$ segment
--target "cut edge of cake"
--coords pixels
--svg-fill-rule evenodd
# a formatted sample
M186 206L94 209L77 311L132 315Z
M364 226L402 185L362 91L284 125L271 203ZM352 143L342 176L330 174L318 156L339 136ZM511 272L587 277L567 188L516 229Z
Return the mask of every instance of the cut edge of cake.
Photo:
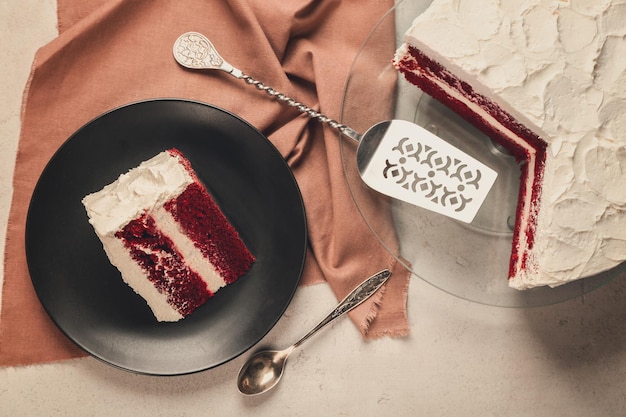
M438 62L428 56L415 46L404 43L397 51L393 63L408 81L453 110L491 139L508 149L520 164L521 175L508 277L510 286L519 289L527 288L525 275L535 274L537 269L532 256L536 223L535 222L542 189L542 177L546 156L547 144L539 135L520 122L501 106L476 90L478 84L470 83L461 79ZM528 216L520 216L524 212Z

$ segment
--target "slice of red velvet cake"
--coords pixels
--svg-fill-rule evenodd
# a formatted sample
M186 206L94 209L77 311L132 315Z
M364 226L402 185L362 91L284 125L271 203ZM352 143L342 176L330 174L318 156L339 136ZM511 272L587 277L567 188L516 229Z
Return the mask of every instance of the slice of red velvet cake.
M111 263L118 268L124 281L148 303L158 321L177 321L187 316L213 296L219 289L234 282L249 270L255 259L193 170L189 161L175 148L160 153L124 174L98 192L86 196L83 200L90 222L101 241Z
M521 162L522 174L509 276L510 286L520 289L546 285L555 286L607 270L626 260L626 24L626 5L623 1L609 0L586 2L539 0L532 2L517 0L502 2L487 0L435 0L424 13L415 19L395 57L394 63L407 80L459 113L493 139L509 149Z

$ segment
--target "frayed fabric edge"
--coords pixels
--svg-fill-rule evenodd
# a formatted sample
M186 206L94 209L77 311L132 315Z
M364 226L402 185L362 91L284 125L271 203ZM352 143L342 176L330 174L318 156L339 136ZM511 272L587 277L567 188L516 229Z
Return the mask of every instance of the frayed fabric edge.
M62 358L48 360L44 360L36 362L28 361L16 361L9 364L4 365L0 365L0 372L10 372L11 370L15 370L28 367L29 368L41 369L45 366L50 366L68 364L74 364L87 358L91 357L86 351L84 355Z
M14 203L16 184L15 172L18 157L17 156L12 170L13 176L11 181L12 187L10 191L11 195L7 223L4 245L3 271L7 272L7 261L9 258L10 241L12 240L12 235L11 231L15 226L13 207ZM16 155L19 156L21 143L22 129L26 105L37 62L37 56L40 51L37 51L32 61L28 78L23 91L20 109L20 124L18 141L18 145L16 151ZM0 322L2 319L2 312L4 311L2 300L6 300L6 287L6 276L1 285L0 312ZM0 334L0 343L3 341L2 334ZM4 327L0 326L0 331L1 333Z
M390 329L371 332L371 326L378 316L379 310L382 304L384 296L386 292L386 284L372 297L373 303L360 327L361 333L366 339L371 340L380 338L386 336L395 338L398 337L407 337L410 333L410 328L408 324L408 318L406 305L408 298L408 294L411 272L409 268L405 268L403 264L400 264L405 275L402 278L404 282L402 290L402 299L405 304L403 310L403 319L407 324L405 328ZM392 272L398 265L398 260L391 256L388 267Z

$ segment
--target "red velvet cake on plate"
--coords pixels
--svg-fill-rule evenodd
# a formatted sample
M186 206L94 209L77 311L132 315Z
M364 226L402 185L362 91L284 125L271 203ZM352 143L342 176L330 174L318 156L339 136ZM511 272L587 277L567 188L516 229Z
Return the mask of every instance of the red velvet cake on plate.
M495 141L509 149L521 163L522 173L508 284L517 289L548 285L556 286L608 270L626 260L626 23L626 2L618 0L587 1L549 0L514 0L503 2L492 0L435 0L426 11L415 19L395 57L394 63L406 79L457 112Z
M193 170L189 161L177 149L169 149L142 163L99 191L86 196L83 200L90 222L101 241L111 263L119 269L125 282L137 293L145 299L158 321L177 321L187 316L213 296L219 289L234 282L249 270L255 259Z

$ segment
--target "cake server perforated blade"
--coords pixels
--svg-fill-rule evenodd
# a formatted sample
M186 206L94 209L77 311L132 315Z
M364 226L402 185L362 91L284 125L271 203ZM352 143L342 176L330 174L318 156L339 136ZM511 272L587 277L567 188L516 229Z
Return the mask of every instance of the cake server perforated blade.
M356 162L361 179L371 188L383 194L464 222L471 223L495 181L497 174L494 170L418 125L404 120L391 120L379 122L362 134L347 126L342 124L247 75L224 60L207 37L197 32L188 32L181 35L173 44L173 55L177 62L184 67L196 70L215 69L223 71L255 87L275 99L322 123L326 124L358 143Z

